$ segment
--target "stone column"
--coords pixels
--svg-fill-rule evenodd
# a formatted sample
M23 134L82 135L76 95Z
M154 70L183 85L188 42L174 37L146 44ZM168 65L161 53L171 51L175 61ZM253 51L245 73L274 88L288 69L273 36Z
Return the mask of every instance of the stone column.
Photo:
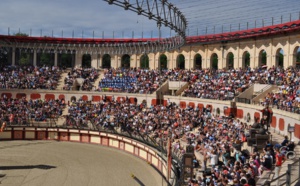
M12 49L12 65L15 65L16 59L15 53L16 49L14 46Z
M54 56L54 66L58 66L58 55L57 51L55 51Z
M36 49L33 49L33 66L37 66L37 53Z

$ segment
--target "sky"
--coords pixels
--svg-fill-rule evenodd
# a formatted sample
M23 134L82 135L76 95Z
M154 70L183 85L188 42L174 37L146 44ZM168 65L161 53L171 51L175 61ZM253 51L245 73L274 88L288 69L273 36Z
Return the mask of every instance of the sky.
M102 38L103 35L106 38L125 38L158 37L159 30L155 21L149 19L130 11L126 11L122 8L114 5L110 5L106 2L102 0L4 0L0 0L0 35L14 34L19 32L34 36L74 37L79 38ZM213 33L227 32L231 30L243 29L257 27L262 27L263 25L277 24L291 20L297 20L300 16L300 0L169 0L169 2L175 5L184 14L188 21L188 27L186 35L197 35ZM175 32L170 32L169 28L161 27L162 37L174 36ZM135 0L128 0L135 3Z

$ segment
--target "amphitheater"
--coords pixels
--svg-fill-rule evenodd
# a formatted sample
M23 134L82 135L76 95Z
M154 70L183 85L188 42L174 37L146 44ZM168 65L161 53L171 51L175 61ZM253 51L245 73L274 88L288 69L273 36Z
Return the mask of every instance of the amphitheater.
M281 68L285 70L290 69L298 69L300 64L300 20L291 20L283 23L219 33L205 34L197 36L186 36L184 44L176 49L167 48L163 51L155 51L155 44L147 45L136 52L121 53L127 45L130 49L136 43L150 43L154 38L124 39L94 39L41 37L10 35L0 35L0 54L6 56L5 61L1 61L7 66L22 66L22 59L26 53L30 66L43 66L42 59L46 53L51 66L63 67L55 88L47 89L6 88L1 83L0 93L2 99L31 100L63 100L66 105L62 110L59 116L51 116L38 121L29 116L25 117L26 123L18 124L7 120L9 124L0 135L1 163L0 167L0 185L63 185L67 186L96 185L192 185L182 181L184 155L179 153L171 153L172 165L168 162L167 144L158 143L150 137L123 132L120 127L110 130L96 127L92 121L87 121L85 126L79 126L68 121L69 110L73 102L80 101L95 104L102 102L121 102L126 99L129 104L138 105L144 104L148 107L157 105L168 106L170 102L176 104L181 109L209 109L212 115L228 117L233 113L235 118L248 124L254 123L255 118L263 118L261 110L268 94L279 92L280 86L254 82L247 89L238 88L238 94L232 99L209 99L184 96L185 90L190 89L190 82L185 80L181 77L174 80L168 79L157 86L154 91L147 93L131 93L98 88L109 69L118 69L137 70L142 69L153 70L158 73L172 70L191 72L204 70L223 71L229 70ZM296 145L297 160L287 160L281 170L281 185L295 185L299 179L300 165L299 157L300 125L299 108L295 108L283 110L273 107L272 120L270 124L271 140L274 144L283 142L284 135L295 141ZM84 67L96 69L97 76L90 90L82 90L83 78L76 78L67 91L65 87L65 80L69 75L74 67ZM271 180L271 185L275 185L271 171L257 179L257 185L264 185ZM202 169L184 165L193 170L192 174L196 176L200 173ZM200 153L195 151L192 156L201 162L204 158ZM185 146L188 142L185 135L179 141ZM150 45L154 47L145 52ZM245 149L253 149L245 145ZM192 132L197 132L195 127ZM118 48L118 42L122 47Z

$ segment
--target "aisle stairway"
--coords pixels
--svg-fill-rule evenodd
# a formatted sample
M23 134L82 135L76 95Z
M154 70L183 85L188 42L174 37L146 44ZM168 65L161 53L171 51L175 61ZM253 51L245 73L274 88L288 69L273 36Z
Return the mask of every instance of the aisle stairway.
M61 75L61 76L58 82L58 86L57 86L56 90L63 90L64 85L64 81L68 74L71 70L70 69L66 69Z
M94 83L94 85L96 88L97 89L98 89L99 83L104 77L104 71L103 70L99 70L99 72L98 70L99 76Z
M286 160L281 167L279 174L280 175L282 175L286 173L288 169L288 164L292 164L294 162L299 159L300 151L300 146L296 144L295 148L294 150L296 154L296 158L295 158L292 160ZM257 180L257 186L263 186L264 184L267 180L271 180L275 178L275 173L273 169L272 171L264 174ZM272 133L272 140L273 144L280 144L284 140L284 136L276 133ZM279 185L280 185L286 182L286 176L285 176L280 179L279 180ZM276 183L271 183L271 186L276 185Z

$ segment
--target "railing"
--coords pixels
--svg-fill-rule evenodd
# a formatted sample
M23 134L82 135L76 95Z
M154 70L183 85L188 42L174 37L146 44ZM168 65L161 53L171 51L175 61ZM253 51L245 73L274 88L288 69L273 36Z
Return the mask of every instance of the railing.
M235 100L236 98L236 102L244 103L249 104L251 104L251 99L243 98L236 97Z
M274 184L279 185L277 186L282 186L287 185L285 186L290 186L300 179L300 158L294 162L290 164L288 164L288 168L287 172L282 175L278 176L278 177L264 183L264 186L270 186Z
M65 122L63 126L62 127L70 128L83 129L87 129L91 130L104 132L109 133L116 134L120 136L124 136L133 139L149 146L155 149L159 152L161 152L162 153L158 154L162 159L163 161L167 162L167 145L165 140L164 142L164 138L159 138L159 142L157 141L146 133L141 133L140 131L134 130L127 130L122 129L122 127L109 124L108 125L104 125L101 121L97 123L90 119L88 123L83 122L81 123L77 121L72 118L67 117ZM180 179L179 170L177 169L181 168L181 159L182 155L180 151L175 151L177 150L172 149L172 170L174 174L172 181L168 180L165 176L164 178L169 184L175 186L179 186L179 177ZM164 176L163 174L160 175Z
M9 116L10 115L3 115L5 116L1 118L1 122L6 122L7 124L7 126L28 126L45 127L55 127L57 124L58 116L56 117L52 116L48 118L46 118L42 121L37 121L33 118L29 116L17 117L15 116L13 121L10 121Z

